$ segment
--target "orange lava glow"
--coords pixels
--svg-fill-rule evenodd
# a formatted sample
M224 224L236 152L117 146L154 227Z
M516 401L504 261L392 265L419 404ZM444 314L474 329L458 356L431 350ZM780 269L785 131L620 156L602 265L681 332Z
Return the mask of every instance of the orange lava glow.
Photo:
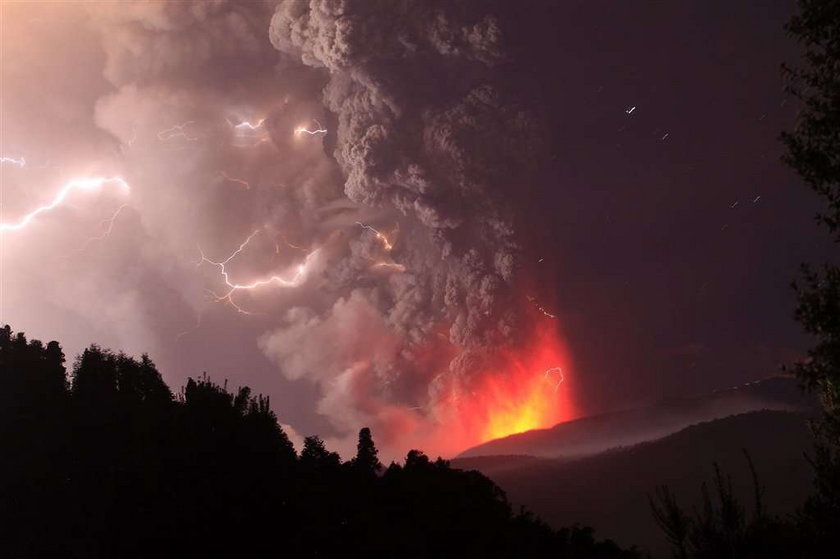
M536 333L531 343L525 347L510 351L504 355L499 369L479 373L471 386L462 389L452 388L437 405L441 428L428 446L445 454L453 454L487 441L534 429L547 428L576 417L572 396L573 375L569 374L569 361L567 353L554 328L547 326Z
M482 422L478 435L478 443L534 429L551 427L556 424L574 418L567 375L544 374L551 369L563 368L569 364L564 350L553 332L547 329L539 334L535 344L520 355L511 354L506 356L509 365L506 371L493 372L484 376L482 383L476 391L475 400L472 411Z

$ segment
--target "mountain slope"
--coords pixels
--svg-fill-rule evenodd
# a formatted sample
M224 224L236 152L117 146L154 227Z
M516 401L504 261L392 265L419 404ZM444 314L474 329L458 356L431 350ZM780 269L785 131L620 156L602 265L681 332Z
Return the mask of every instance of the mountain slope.
M595 454L620 446L628 446L663 437L696 423L761 409L784 410L817 410L815 400L803 394L794 378L777 376L697 397L672 399L646 407L591 416L560 424L548 429L534 430L487 442L462 452L458 457L513 455L559 458L572 458Z
M577 522L595 527L600 535L611 538L623 545L636 543L660 556L665 552L665 543L650 513L647 499L659 484L669 485L675 492L680 503L689 508L699 502L701 482L709 480L713 474L713 463L718 462L724 473L732 476L733 487L746 503L751 503L752 489L749 470L741 448L746 448L755 463L760 482L767 488L765 500L770 513L790 513L810 492L811 470L802 453L810 450L813 440L804 415L792 412L764 410L733 416L691 426L662 439L578 459L550 459L525 456L498 456L463 458L452 461L454 467L479 470L502 487L516 506L523 505L555 527Z

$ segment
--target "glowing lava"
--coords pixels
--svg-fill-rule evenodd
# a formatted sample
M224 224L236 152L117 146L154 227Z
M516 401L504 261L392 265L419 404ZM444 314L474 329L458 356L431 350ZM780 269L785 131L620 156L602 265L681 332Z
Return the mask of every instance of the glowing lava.
M575 417L570 386L561 366L568 364L567 353L552 325L539 326L532 342L521 348L508 350L497 369L480 373L471 391L451 395L461 428L448 431L458 439L459 450L487 441L535 429L548 428Z

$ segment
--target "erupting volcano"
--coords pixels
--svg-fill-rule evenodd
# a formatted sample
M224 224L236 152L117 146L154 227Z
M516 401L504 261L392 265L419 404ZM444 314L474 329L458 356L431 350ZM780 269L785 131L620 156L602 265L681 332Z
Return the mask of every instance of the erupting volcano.
M444 2L413 2L370 10L365 2L323 10L305 2L192 4L180 3L137 4L128 12L106 2L67 12L85 23L104 68L93 67L89 104L96 124L89 143L64 159L114 169L122 184L130 184L131 212L111 211L106 221L83 200L73 200L86 227L108 229L94 246L81 231L59 224L62 214L4 238L9 270L27 270L27 254L51 255L60 240L80 257L67 260L62 276L74 279L56 286L46 309L31 310L15 301L38 300L38 283L15 274L10 316L51 316L55 308L74 310L80 323L97 324L99 342L131 352L149 351L172 369L231 376L231 381L263 386L266 381L241 376L241 363L213 351L234 336L242 353L258 351L266 373L309 404L280 418L291 432L319 432L341 452L350 452L360 425L373 428L385 455L396 457L413 446L448 455L486 440L555 424L573 417L568 357L555 327L560 319L519 289L527 274L533 291L550 293L551 266L530 256L547 221L532 205L532 195L552 187L550 135L525 83L510 84L505 69L512 47L494 10L458 10ZM44 191L63 171L46 156L59 157L63 144L52 146L45 132L36 151L26 149L38 114L21 96L3 135L23 147L4 157L6 196L15 199ZM39 22L21 8L20 26L9 44L22 44ZM44 72L45 90L64 91L60 72ZM43 25L64 29L44 13ZM403 84L423 82L435 87L406 88ZM394 32L369 35L377 27ZM224 45L210 37L231 37Z
M453 395L453 403L462 417L464 428L464 440L457 443L464 447L494 439L534 429L551 427L558 423L573 419L575 415L569 384L560 364L568 363L565 351L551 328L545 327L537 335L534 342L521 350L508 350L502 355L500 369L484 372L478 376L475 389L469 394Z
M535 429L546 428L575 418L577 414L573 402L571 375L563 373L569 362L567 352L551 324L537 328L531 342L519 348L510 348L499 353L492 368L475 370L470 381L462 384L449 380L419 423L408 422L404 425L407 429L395 439L402 444L409 443L449 457L469 447L491 440Z

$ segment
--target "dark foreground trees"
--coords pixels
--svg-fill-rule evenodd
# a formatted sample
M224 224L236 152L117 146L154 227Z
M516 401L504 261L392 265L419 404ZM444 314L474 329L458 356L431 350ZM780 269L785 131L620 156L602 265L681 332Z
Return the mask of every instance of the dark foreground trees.
M789 152L785 160L824 201L823 210L818 217L836 243L840 240L840 3L836 0L799 0L797 12L788 25L788 30L804 50L802 61L793 68L786 68L792 94L802 103L795 130L782 135ZM805 384L821 396L825 414L818 427L819 444L813 460L816 476L816 491L802 512L809 530L808 539L834 546L840 526L840 268L835 261L824 264L819 271L805 267L802 281L796 287L798 295L797 318L804 328L816 340L806 360L796 365L793 370Z
M654 518L669 542L673 559L785 559L823 557L822 549L806 538L805 526L800 519L775 516L767 513L763 504L764 492L750 456L745 452L746 459L752 476L754 492L753 499L745 504L735 496L730 476L723 474L716 463L711 485L704 482L700 488L701 497L699 506L689 511L680 506L674 493L666 486L656 487L655 495L650 498L650 505Z
M299 457L263 396L253 397L247 387L232 391L205 378L192 379L174 396L147 355L138 360L93 346L78 357L68 380L60 345L30 341L6 327L0 330L0 556L13 558L242 557L635 557L609 542L595 542L590 529L574 528L555 531L527 514L514 514L502 491L482 474L451 469L444 460L431 461L420 451L410 451L404 464L382 468L370 430L361 429L357 457L344 463L316 437L308 437Z

